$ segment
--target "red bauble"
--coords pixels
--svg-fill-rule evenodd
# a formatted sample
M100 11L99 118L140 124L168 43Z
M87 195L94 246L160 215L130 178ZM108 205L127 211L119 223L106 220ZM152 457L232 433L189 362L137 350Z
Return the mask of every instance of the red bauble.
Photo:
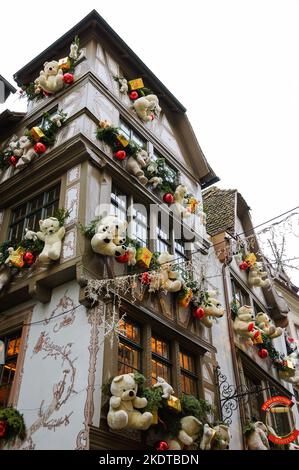
M122 255L115 257L116 261L120 263L124 263L123 264L128 262L129 258L129 251L126 252Z
M119 150L115 153L115 157L120 160L124 160L126 157L126 152L123 150Z
M30 266L34 263L35 259L35 256L29 251L27 252L25 252L24 256L23 254L23 259L28 266Z
M17 157L16 157L13 155L9 157L9 161L10 165L15 166L16 166L17 162Z
M136 100L139 96L137 92L136 91L132 91L129 95L130 99L132 100Z
M262 348L263 349L260 349L258 353L259 357L263 358L263 359L267 357L268 357L268 351L266 349Z
M145 285L149 285L150 283L150 276L148 272L145 272L141 274L140 279L141 284Z
M63 80L65 84L72 84L74 80L74 75L71 73L65 73L63 76Z
M0 438L3 437L1 438L5 437L8 423L6 420L1 420L0 423Z
M169 450L169 446L166 441L162 441L158 442L155 446L155 450L158 451L165 451Z
M34 146L34 150L37 154L41 154L45 152L46 150L46 146L41 142L37 142Z
M252 322L248 324L248 331L251 332L253 331L254 327L254 322Z
M260 336L260 331L259 332L258 330L254 333L253 338L256 339Z
M194 308L193 312L193 316L198 319L202 319L204 317L205 313L203 308L199 307L200 308Z
M164 193L163 200L164 202L168 204L172 204L174 201L174 196L170 193L166 193L165 195Z
M239 267L240 269L245 271L246 270L247 270L249 266L247 262L245 261L243 262L239 265Z

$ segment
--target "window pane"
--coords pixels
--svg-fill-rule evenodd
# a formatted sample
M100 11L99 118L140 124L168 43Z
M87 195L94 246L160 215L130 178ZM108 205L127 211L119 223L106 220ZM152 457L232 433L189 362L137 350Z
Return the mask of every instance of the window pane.
M169 359L169 347L168 343L156 337L152 337L152 352L153 352L167 359Z
M120 328L122 331L121 335L129 339L137 344L140 344L140 330L139 326L128 320L124 319L125 320L120 320Z
M186 374L181 374L181 385L182 393L195 396L197 395L197 388L196 379L190 377L185 375Z
M17 358L20 350L21 332L19 332L12 336L3 337L0 339L4 342L6 351L5 356L5 364L0 366L0 408L6 406L8 401L10 392L13 382L15 374L17 363Z
M38 208L42 208L44 199L44 194L42 194L38 196L37 197L30 201L29 206L29 212L32 212L38 209Z
M152 359L152 384L156 383L157 381L157 377L161 377L165 379L169 384L170 380L170 367L167 365L155 359Z
M195 365L193 356L192 356L189 354L184 352L180 352L180 366L186 370L191 371L189 372L195 373Z

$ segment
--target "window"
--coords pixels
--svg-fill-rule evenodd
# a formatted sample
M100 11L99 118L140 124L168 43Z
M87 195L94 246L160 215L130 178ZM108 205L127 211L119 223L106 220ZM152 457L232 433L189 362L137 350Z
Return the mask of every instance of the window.
M140 328L137 324L132 321L128 319L125 319L120 322L120 328L122 332L119 337L118 356L118 373L123 374L141 370L141 351L142 353Z
M123 120L120 120L119 127L122 132L122 133L128 140L132 140L133 141L139 146L143 148L147 147L146 146L146 141L133 131L133 129L128 126Z
M175 240L175 258L177 262L184 261L185 261L189 258L188 257L186 253L186 245L184 241L180 240Z
M195 362L194 357L190 354L184 351L180 351L180 357L181 379L181 385L182 393L189 395L197 396L197 377L195 367Z
M171 363L169 359L169 345L167 342L155 335L153 335L151 340L152 358L151 363L152 361L152 385L157 381L157 377L161 377L165 379L169 383L171 383Z
M165 180L171 184L174 182L177 182L178 184L177 177L178 175L176 170L166 163L165 162L165 167L166 171L164 177L165 175ZM165 160L164 157L163 157L154 149L152 156L153 159L156 160L161 159Z
M9 398L10 390L11 390L15 374L18 356L20 348L21 335L21 331L18 331L5 337L0 338L3 341L5 350L5 363L2 365L0 365L0 408L7 406Z
M10 225L9 239L16 242L20 241L24 235L25 231L25 228L36 231L39 230L39 220L42 219L53 216L59 205L60 183L42 193L23 204L12 210L12 221Z
M134 204L132 210L132 238L138 240L142 247L146 247L148 242L148 215L146 209L138 204Z
M240 306L246 305L250 305L250 299L248 293L234 280L236 279L231 278L231 282L233 295L240 304ZM260 308L259 311L261 310Z
M157 245L156 249L157 251L162 253L167 251L171 253L171 249L170 232L169 228L168 226L168 230L164 224L163 226L162 219L162 215L159 211L158 218L157 236L156 245Z
M127 220L127 196L124 194L113 184L112 187L111 198L111 202L113 210L113 214L117 216L121 221Z
M247 411L249 415L250 420L256 419L254 420L262 420L262 416L261 407L265 400L264 400L262 392L257 393L248 393L248 402L247 407L248 407ZM256 378L251 376L245 371L245 378L246 386L248 387L249 391L253 392L257 388L264 388L262 382Z

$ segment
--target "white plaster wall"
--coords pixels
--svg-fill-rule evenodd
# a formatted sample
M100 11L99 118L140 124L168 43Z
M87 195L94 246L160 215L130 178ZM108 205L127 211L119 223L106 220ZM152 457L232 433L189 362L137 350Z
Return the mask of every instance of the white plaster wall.
M40 322L30 326L22 379L17 408L24 416L28 433L27 440L23 443L22 448L46 449L72 449L79 448L87 444L82 438L89 417L84 409L87 401L88 390L93 373L94 384L89 391L89 404L93 400L96 411L95 425L99 418L101 382L102 372L102 352L103 328L98 324L91 325L85 307L81 306L70 312L52 319L47 323L43 321L78 306L78 285L74 280L53 290L52 300L49 304L37 304L34 309L31 322ZM91 367L90 358L93 353L97 355L96 371Z

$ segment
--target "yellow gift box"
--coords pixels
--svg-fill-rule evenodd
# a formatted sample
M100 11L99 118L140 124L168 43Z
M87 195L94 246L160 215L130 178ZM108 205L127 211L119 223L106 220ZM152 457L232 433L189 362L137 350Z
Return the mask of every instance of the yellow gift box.
M33 127L30 132L32 137L37 141L41 139L41 138L45 136L45 135L42 130L38 127Z
M144 86L142 78L139 78L132 80L128 82L129 86L132 91L135 90L139 89L144 88Z
M71 65L71 63L69 57L66 57L59 60L59 69L63 70L64 71L68 71L70 69Z
M118 135L117 138L117 140L121 143L123 147L127 147L129 143L129 141L122 135Z
M152 423L150 424L154 425L158 424L158 410L156 409L157 410L153 410L152 413Z
M23 267L25 263L24 262L23 256L25 252L21 247L19 247L15 250L11 251L7 260L7 262L13 266L18 268L22 268Z
M194 214L196 213L198 205L198 200L196 199L197 198L191 197L188 202L188 206L190 210L191 213Z
M138 265L144 268L149 268L153 253L145 247L141 247L143 248L138 248L136 255L136 261Z
M182 307L187 308L189 305L192 299L193 295L192 289L189 287L187 288L185 288L183 292L180 294L179 295L179 305Z
M262 335L260 331L259 333L256 338L255 336L252 340L254 344L262 344L263 342Z
M181 412L181 403L179 399L179 398L176 397L171 395L167 402L168 407L173 409L174 410L178 412Z

